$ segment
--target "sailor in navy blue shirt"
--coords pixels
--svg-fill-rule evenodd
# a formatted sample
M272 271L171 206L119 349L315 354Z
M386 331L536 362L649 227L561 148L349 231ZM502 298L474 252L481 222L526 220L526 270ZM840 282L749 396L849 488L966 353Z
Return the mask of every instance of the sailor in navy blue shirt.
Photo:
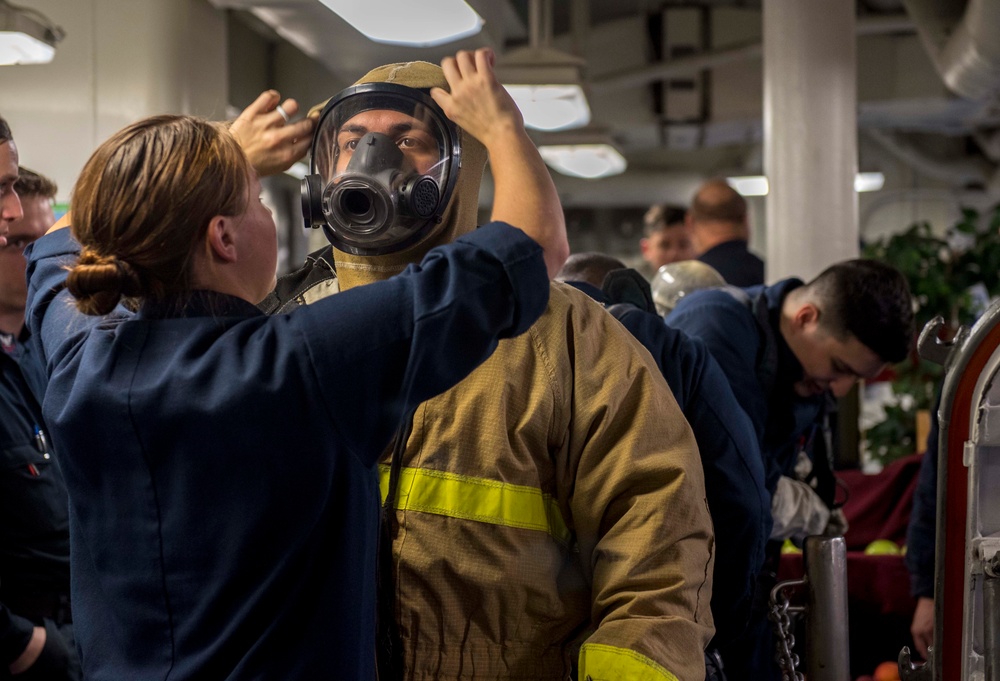
M753 424L761 446L767 490L772 495L773 539L822 533L827 526L833 499L821 499L806 483L793 479L793 471L800 452L808 452L820 434L826 399L844 396L859 378L872 378L888 363L904 359L913 337L912 301L905 279L893 267L871 260L853 260L833 265L807 284L793 277L768 287L707 289L683 297L666 319L667 323L703 340L729 380L732 391ZM755 659L745 669L735 670L738 679L778 679L765 609L759 606L744 643Z
M696 192L685 218L697 256L697 260L712 267L732 286L746 287L764 284L765 263L747 249L750 233L747 204L744 198L723 179L713 179L702 184Z
M459 381L494 349L497 338L523 333L544 309L548 290L539 247L514 229L494 224L428 256L420 273L412 270L389 281L328 298L289 315L268 317L238 298L202 291L177 308L174 301L144 306L133 320L82 318L60 286L78 249L66 229L39 240L30 251L29 324L52 370L44 408L55 446L68 454L62 463L70 491L74 613L86 678L252 679L374 678L375 555L379 494L375 466L404 412Z
M724 289L699 291L683 298L667 318L668 324L704 341L727 376L734 395L749 417L761 445L764 458L766 487L773 494L779 477L791 470L794 465L800 439L820 417L825 400L822 394L798 396L793 387L803 376L803 368L778 330L781 304L787 294L803 284L801 280L789 279L770 287L752 287L744 290L751 301L756 301L771 331L767 337L753 310L748 307L744 299ZM772 363L763 377L761 365L767 361ZM773 360L765 360L764 355L773 351Z

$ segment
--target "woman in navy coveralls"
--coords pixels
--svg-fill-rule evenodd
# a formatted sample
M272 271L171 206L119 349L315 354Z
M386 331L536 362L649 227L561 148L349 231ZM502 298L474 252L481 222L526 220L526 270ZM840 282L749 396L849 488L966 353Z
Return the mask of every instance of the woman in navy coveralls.
M134 123L102 145L86 165L74 192L73 228L43 236L29 253L29 325L50 372L44 410L70 492L72 583L77 638L87 679L373 679L378 485L374 468L405 411L458 382L491 353L498 339L524 332L543 311L548 293L545 258L553 274L565 257L565 235L554 190L533 172L516 189L518 202L537 217L521 225L545 247L505 224L492 224L428 254L421 264L386 282L335 295L287 315L266 317L254 306L272 287L276 260L274 222L259 200L260 184L234 139L219 126L187 117L163 116ZM476 55L487 92L467 92L480 103L495 93L492 73ZM499 113L515 119L514 134L524 135L519 116L501 100ZM140 299L135 316L118 304L122 296ZM476 78L466 58L461 78Z

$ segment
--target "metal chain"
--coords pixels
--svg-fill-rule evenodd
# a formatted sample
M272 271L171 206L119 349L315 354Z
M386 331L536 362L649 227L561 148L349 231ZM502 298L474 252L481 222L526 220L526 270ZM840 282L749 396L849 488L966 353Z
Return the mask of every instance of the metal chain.
M794 651L795 641L789 612L801 611L802 608L790 607L788 595L785 590L805 583L805 580L791 580L777 584L772 590L770 596L769 618L774 625L776 636L776 652L775 657L782 672L782 681L804 681L804 675L797 670L799 663L799 657Z

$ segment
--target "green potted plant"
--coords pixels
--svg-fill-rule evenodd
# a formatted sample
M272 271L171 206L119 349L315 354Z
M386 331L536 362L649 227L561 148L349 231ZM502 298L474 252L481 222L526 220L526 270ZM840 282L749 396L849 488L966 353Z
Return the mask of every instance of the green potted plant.
M1000 204L984 215L972 209L963 209L961 219L941 236L935 236L928 222L916 222L905 231L866 245L862 255L890 263L906 276L914 296L915 314L918 332L929 321L940 314L946 321L943 340L949 340L961 325L971 325L982 312L987 301L1000 294ZM869 429L865 434L869 457L883 465L922 449L923 443L916 442L916 413L932 408L936 388L943 377L943 368L918 357L915 350L908 359L894 367L892 386L898 401L885 407L886 419Z

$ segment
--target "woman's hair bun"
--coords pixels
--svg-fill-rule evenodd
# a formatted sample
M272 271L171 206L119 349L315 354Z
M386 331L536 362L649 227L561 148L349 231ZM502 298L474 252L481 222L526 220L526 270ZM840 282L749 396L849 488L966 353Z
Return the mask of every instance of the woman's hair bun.
M70 269L66 282L67 288L76 299L77 308L84 314L95 315L104 315L110 313L118 304L122 297L130 297L142 295L142 288L140 279L134 268L126 262L113 255L104 255L84 246L75 266Z

